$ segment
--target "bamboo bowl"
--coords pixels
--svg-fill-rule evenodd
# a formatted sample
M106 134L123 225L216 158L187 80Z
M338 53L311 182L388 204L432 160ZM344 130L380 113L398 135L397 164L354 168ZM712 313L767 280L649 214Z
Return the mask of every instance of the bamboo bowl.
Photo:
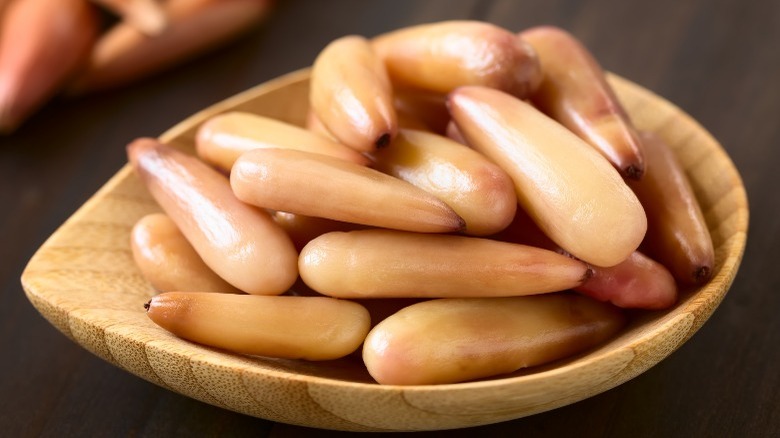
M160 210L128 166L124 167L45 242L28 264L22 276L23 289L36 309L64 334L104 360L160 386L217 406L274 421L320 428L357 431L453 429L505 421L557 408L608 390L636 376L671 354L700 328L723 299L738 270L746 242L748 219L747 196L736 168L719 144L693 119L659 96L614 75L609 78L639 128L658 132L673 147L687 171L711 231L717 255L713 279L702 288L683 293L678 304L668 311L640 313L619 336L597 349L557 363L491 379L459 384L402 387L378 385L369 377L358 357L319 363L233 355L180 340L150 322L141 305L154 293L134 265L129 246L130 229L141 216ZM300 70L258 86L197 113L163 134L161 140L192 151L196 128L208 117L229 110L243 110L302 124L307 110L308 70Z

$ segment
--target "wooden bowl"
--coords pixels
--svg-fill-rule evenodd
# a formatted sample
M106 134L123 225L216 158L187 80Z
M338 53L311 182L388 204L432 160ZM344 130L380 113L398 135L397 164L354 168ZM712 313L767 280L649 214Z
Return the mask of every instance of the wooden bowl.
M130 229L140 217L160 209L126 165L47 240L30 261L21 278L29 301L60 331L98 356L153 383L216 406L275 421L320 428L359 431L451 429L500 422L554 409L608 390L636 376L668 356L700 328L722 300L733 281L745 247L748 218L747 197L738 172L720 145L698 124L674 105L630 82L611 75L610 80L639 128L659 132L673 147L690 177L714 240L716 263L712 280L702 288L684 292L678 304L668 311L642 313L633 319L627 329L609 343L580 356L546 366L487 380L456 384L400 387L376 385L356 357L321 363L234 355L180 340L149 321L142 306L154 293L133 264L129 243ZM192 150L197 127L210 116L229 110L249 111L302 125L307 110L308 70L299 71L265 83L195 114L163 134L161 140Z

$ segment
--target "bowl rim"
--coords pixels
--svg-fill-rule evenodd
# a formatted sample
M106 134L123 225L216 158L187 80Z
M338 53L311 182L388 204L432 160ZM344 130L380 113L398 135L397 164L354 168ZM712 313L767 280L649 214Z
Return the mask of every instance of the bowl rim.
M735 278L744 253L747 237L749 213L746 192L738 171L724 149L700 124L674 104L648 90L610 73L608 79L616 88L654 102L658 105L657 111L676 115L681 123L687 124L712 148L708 152L721 164L733 190L730 194L738 206L728 220L734 223L732 234L719 245L718 253L722 258L716 261L716 269L710 282L692 292L664 315L652 311L646 320L652 321L653 334L662 333L670 327L680 325L685 331L672 347L659 357L653 357L635 364L630 371L583 396L537 411L541 412L581 400L614 387L642 373L662 360L678 348L699 329L722 301ZM400 395L451 395L455 392L478 392L486 395L498 388L522 388L524 384L537 383L554 376L563 376L600 363L607 363L623 353L638 357L645 353L635 351L647 340L641 337L623 346L619 341L627 336L625 330L614 339L593 350L548 367L537 367L528 372L482 380L447 384L398 386L345 380L246 364L246 357L195 345L183 340L176 340L192 347L167 352L189 362L222 367L227 363L237 366L242 378L268 377L334 389L350 389L354 391ZM60 230L79 220L119 184L134 176L131 167L126 164L64 223L35 253L22 274L21 281L26 294L36 309L61 331L85 347L68 332L73 319L85 324L95 323L85 314L72 314L79 306L68 308L69 303L52 304L46 300L46 293L34 282L41 254ZM264 94L298 83L308 78L310 68L304 68L265 82L201 110L173 126L159 137L164 142L173 141L215 114L231 110L240 104ZM169 339L162 345L150 339L143 348L164 348ZM53 315L51 306L68 317L65 322L58 320L62 315ZM122 338L126 342L140 342L129 333ZM143 376L112 360L115 365L148 380Z

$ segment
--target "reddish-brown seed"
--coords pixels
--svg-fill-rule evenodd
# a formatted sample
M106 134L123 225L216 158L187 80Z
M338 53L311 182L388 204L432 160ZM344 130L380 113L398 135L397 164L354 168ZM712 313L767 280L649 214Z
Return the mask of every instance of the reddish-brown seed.
M57 93L62 85L83 66L98 35L99 20L92 6L83 0L26 0L12 2L0 19L0 134L13 131L35 111Z
M608 159L623 176L632 179L641 179L645 166L641 141L626 112L605 77L603 70L587 49L573 36L564 30L550 26L540 26L523 31L519 35L533 46L539 57L544 75L541 85L530 97L536 106L589 143Z
M592 275L588 280L573 288L573 290L601 301L607 301L619 307L657 310L670 307L677 301L678 289L673 277L665 267L636 250L624 261L614 266L606 268L591 266ZM519 210L513 221L506 229L492 237L496 239L535 246L558 252L564 251L538 228L524 211Z
M170 0L165 3L165 11L168 21L166 32L153 38L145 35L128 23L120 23L101 36L93 51L87 68L69 87L69 93L78 94L118 87L161 71L194 56L217 47L243 33L264 18L270 7L269 0Z
M714 265L714 250L711 236L699 204L692 189L684 170L671 149L657 134L643 131L642 136L645 147L645 155L649 170L641 181L629 181L629 185L643 204L648 218L648 231L642 246L652 257L665 265L681 283L692 285L702 284L710 278Z

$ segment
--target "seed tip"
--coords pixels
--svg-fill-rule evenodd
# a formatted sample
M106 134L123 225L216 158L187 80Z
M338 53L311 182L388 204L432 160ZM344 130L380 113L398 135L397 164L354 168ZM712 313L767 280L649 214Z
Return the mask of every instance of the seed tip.
M390 133L384 133L376 140L375 145L378 148L383 148L389 145L390 143L391 137Z
M466 222L460 215L456 215L456 219L454 232L461 232L465 231L467 227L467 223Z
M625 176L633 180L641 180L644 173L644 168L640 165L632 164L624 169Z
M143 306L146 311L148 311L149 310L151 306L151 301L152 301L151 299L145 303L144 304Z
M588 266L584 275L583 279L583 283L590 279L591 278L595 275L595 272L593 268L589 266Z
M702 283L709 278L711 274L711 270L709 266L701 266L694 270L694 279L696 283Z

